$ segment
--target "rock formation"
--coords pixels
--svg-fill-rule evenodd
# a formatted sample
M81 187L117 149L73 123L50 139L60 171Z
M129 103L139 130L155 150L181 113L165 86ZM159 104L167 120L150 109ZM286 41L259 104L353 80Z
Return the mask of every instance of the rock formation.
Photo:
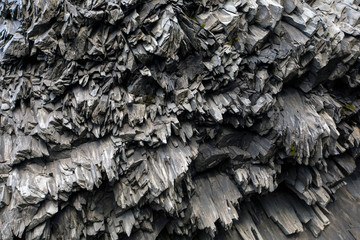
M360 97L360 0L150 0L0 0L0 239L267 239L308 238L336 236L340 239L359 239L360 189L356 164L360 151Z

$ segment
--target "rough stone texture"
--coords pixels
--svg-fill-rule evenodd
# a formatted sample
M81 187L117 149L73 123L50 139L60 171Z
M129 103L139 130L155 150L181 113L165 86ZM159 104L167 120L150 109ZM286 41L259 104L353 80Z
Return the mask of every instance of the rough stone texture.
M360 153L360 130L359 126L360 92L360 2L356 0L285 0L211 0L207 1L137 0L0 0L0 239L289 239L330 238L337 235L341 239L359 239L359 170L356 163Z

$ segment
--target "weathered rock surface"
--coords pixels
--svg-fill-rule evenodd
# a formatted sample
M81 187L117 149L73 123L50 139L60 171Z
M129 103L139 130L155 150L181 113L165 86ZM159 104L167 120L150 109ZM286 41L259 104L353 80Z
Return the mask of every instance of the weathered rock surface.
M359 210L358 163L360 138L359 118L360 100L360 5L359 1L321 0L247 0L243 1L153 0L149 1L129 0L58 0L50 1L0 0L0 239L288 239L328 238L336 233L339 239L358 239L360 235L358 216Z

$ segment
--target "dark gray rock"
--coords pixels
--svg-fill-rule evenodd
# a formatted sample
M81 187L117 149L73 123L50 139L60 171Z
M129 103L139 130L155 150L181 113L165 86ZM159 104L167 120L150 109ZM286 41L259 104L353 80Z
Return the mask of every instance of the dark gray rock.
M358 189L354 183L345 189L346 181L355 182L358 175L357 159L360 155L359 101L360 12L359 1L321 0L307 1L289 0L177 1L97 0L85 1L69 0L47 1L0 0L0 239L226 239L270 239L305 238L337 236L343 239L359 238L358 221Z

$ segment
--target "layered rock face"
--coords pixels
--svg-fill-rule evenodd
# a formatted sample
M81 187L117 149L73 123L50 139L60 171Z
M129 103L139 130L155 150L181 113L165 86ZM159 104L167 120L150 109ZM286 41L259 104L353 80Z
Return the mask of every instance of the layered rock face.
M304 239L322 237L321 231L336 233L337 239L355 239L360 235L356 217L360 214L360 197L357 176L360 176L355 164L359 155L360 129L359 127L360 2L358 0L0 0L0 239ZM355 177L347 177L353 184L345 190L346 177L357 171ZM356 209L344 217L349 209Z

